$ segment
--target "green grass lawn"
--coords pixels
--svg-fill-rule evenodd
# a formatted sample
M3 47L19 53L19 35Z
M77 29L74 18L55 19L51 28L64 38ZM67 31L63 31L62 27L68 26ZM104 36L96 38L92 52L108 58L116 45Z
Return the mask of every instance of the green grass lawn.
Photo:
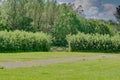
M88 53L83 53L85 52L78 53L72 52L74 53L70 52L33 52L29 53L31 52L28 52L24 53L0 53L0 62L13 61L24 61L35 60L42 59L57 58L67 58L71 57L84 56L93 56L98 55L100 54Z
M71 63L65 63L50 65L46 66L42 66L29 68L24 68L8 69L0 69L0 80L120 80L120 58L113 58L109 59L105 59L99 60L101 59L96 60L82 61Z

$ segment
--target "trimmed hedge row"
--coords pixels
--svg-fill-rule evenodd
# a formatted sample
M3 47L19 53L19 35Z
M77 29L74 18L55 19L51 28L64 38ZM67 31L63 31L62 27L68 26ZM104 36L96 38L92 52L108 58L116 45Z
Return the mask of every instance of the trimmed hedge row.
M17 52L21 51L19 52L24 51L47 51L51 48L50 47L52 40L51 36L50 36L46 34L41 32L37 33L28 32L22 31L18 31L19 30L15 31L8 31L10 32L6 31L0 31L0 52Z
M76 35L69 35L68 34L67 39L69 46L70 50L73 51L98 51L113 52L120 52L120 35L112 36L107 35L93 34L89 34L79 33Z

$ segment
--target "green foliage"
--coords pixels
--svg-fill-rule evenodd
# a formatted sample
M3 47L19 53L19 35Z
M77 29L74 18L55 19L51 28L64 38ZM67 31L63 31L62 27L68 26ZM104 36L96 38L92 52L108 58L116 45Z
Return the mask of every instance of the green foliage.
M4 25L8 27L11 30L22 30L35 32L40 31L42 31L46 33L50 33L53 28L54 22L57 15L58 10L57 7L58 7L56 3L56 0L46 0L46 2L43 1L45 0L7 0L2 3L0 9L1 7L1 19Z
M27 31L36 32L37 29L31 25L31 24L33 20L32 19L28 17L24 17L23 20L22 20L18 23L18 27L17 25L16 28L14 30L18 29L21 30Z
M5 27L2 22L1 20L0 23L0 31L3 30L8 29L6 28Z
M43 32L50 33L50 35L53 31L54 26L55 22L56 19L58 15L59 9L57 5L56 0L46 0L46 3L44 5L44 9L42 17L42 21L44 22L41 22L42 26L41 25L41 29Z
M51 37L48 35L44 33L40 32L41 33L36 33L21 31L13 31L15 32L8 31L10 32L4 31L0 31L0 52L6 52L11 51L15 52L22 51L48 51L50 49L51 41Z
M94 34L92 33L104 34L108 34L113 35L115 30L112 28L112 26L107 23L104 22L99 20L89 19L81 18L80 16L80 23L78 24L80 24L79 28L78 28L80 32L88 33L92 34L90 33Z
M1 19L4 25L11 28L8 28L12 30L18 29L22 26L26 26L26 24L22 24L22 25L19 23L26 21L26 19L25 19L27 11L26 12L25 6L27 2L27 0L6 0L6 1L2 3L1 8L2 6L1 11L1 18L3 19Z
M53 35L54 38L55 36L55 42L54 40L55 43L54 44L58 46L65 46L66 44L66 40L65 39L66 35L71 34L76 34L79 26L79 21L78 17L77 17L75 12L72 10L70 10L72 9L65 4L63 4L59 6L59 13L57 14L59 14L55 21L53 32L52 36Z
M108 24L103 21L91 19L85 19L85 18L80 16L78 13L83 13L81 12L82 10L80 5L77 9L78 10L73 10L72 7L74 7L70 4L64 4L58 5L56 2L56 0L6 0L1 4L0 11L0 30L21 30L33 32L37 32L42 31L42 32L50 34L53 38L53 42L54 46L66 46L67 42L65 38L66 38L66 35L71 34L76 34L78 31L81 32L93 34L95 33L104 34L108 34L112 35L114 34L114 30L111 25Z
M69 44L69 49L70 47L71 51L85 51L83 50L88 51L99 51L114 52L120 52L120 35L113 36L107 35L93 34L89 34L79 33L76 35L69 35L67 36L67 40Z

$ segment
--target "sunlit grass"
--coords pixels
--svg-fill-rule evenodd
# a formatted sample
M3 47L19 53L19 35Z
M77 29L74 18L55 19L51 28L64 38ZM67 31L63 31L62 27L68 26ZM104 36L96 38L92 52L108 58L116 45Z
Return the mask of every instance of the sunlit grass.
M112 59L102 59L86 61L82 61L71 63L65 63L50 65L46 66L42 66L29 68L24 68L10 69L6 69L0 70L0 80L120 80L120 58L112 58L114 59L110 58Z
M0 53L0 62L13 61L22 61L37 60L43 59L56 58L67 58L72 57L87 56L92 56L98 55L100 54L88 53L80 52L82 53L72 52L27 52L25 53Z

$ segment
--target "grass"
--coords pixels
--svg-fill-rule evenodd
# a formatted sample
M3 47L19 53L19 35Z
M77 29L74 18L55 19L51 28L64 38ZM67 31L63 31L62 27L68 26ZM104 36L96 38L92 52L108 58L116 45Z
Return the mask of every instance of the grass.
M112 58L110 59L104 59L100 60L100 59L97 60L83 61L71 63L64 63L51 65L45 66L41 67L43 66L28 68L24 68L8 69L0 69L0 80L120 80L120 58Z
M100 54L89 53L85 53L83 52L79 53L75 52L77 53L73 52L74 53L66 52L28 52L24 53L0 53L0 62L6 62L10 61L8 62L13 61L25 61L42 59L57 58L66 58L80 56L93 56L98 55Z

